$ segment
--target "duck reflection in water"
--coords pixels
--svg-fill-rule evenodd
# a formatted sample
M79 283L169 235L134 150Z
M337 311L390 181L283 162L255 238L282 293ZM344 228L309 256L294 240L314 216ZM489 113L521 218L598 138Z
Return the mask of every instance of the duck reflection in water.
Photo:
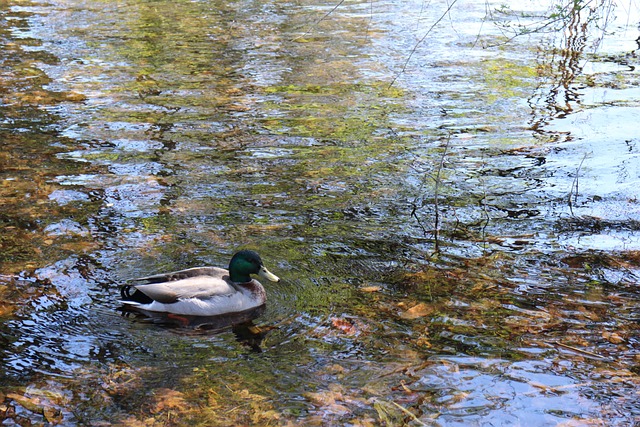
M138 309L133 309L129 306L125 305L119 309L124 317L132 317L139 321L177 330L187 333L198 333L217 334L231 330L236 335L236 340L254 352L262 352L261 344L265 337L275 327L269 326L259 326L254 324L253 320L261 316L267 310L265 305L241 312L214 316L179 315L171 313L155 312Z

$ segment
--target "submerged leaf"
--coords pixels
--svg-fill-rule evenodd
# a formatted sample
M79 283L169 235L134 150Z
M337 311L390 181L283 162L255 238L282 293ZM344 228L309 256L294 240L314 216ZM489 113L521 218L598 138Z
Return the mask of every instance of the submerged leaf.
M155 392L156 397L155 400L155 404L152 410L153 413L157 413L165 410L178 409L185 409L189 406L184 397L184 393L180 392L176 390L168 389L160 389Z
M613 344L619 344L625 342L626 340L621 336L615 332L608 332L606 331L602 333L602 337L608 341Z
M431 314L435 311L435 307L425 304L427 303L420 303L403 312L399 315L401 318L409 320L415 319L427 316Z
M355 323L347 319L341 318L332 318L331 321L333 327L339 330L348 335L356 335L361 331L356 327Z
M362 292L369 293L378 292L383 288L380 286L365 286L358 289Z

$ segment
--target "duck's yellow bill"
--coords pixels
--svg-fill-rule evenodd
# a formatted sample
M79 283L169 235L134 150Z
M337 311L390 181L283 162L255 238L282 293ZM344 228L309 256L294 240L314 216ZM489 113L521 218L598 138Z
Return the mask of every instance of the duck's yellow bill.
M259 269L258 275L270 281L275 282L279 282L280 280L277 276L270 272L263 266Z

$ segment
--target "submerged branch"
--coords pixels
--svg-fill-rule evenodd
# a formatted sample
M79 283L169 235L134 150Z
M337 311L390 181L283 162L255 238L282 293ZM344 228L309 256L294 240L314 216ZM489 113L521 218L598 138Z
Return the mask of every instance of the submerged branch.
M595 353L572 346L559 342L545 341L548 345L556 346L567 349L580 354L602 360L607 360L608 358Z

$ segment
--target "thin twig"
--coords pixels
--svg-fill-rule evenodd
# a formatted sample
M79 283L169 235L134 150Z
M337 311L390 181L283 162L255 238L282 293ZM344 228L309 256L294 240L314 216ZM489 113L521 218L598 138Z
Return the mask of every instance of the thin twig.
M480 23L480 27L476 36L476 38L474 42L473 43L472 47L475 48L477 44L480 39L484 25L485 21L489 15L490 17L491 15L491 11L490 6L486 0L485 3L485 16L481 19Z
M343 4L345 0L340 0L333 8L318 20L306 31L301 35L293 39L292 41L296 41L300 39L305 37L307 35L314 29L324 20L336 10Z
M410 216L416 219L417 222L422 231L425 236L425 238L428 233L428 232L426 228L423 224L420 218L417 213L418 207L417 203L418 199L417 198L412 202L411 207L412 205L412 210Z
M440 227L439 206L439 192L441 180L441 173L445 163L446 157L450 142L451 136L452 135L448 135L440 161L437 169L435 178L434 197L434 207L435 211L434 226L435 253L439 252L439 231Z
M418 214L418 209L424 207L425 201L420 196L416 196L416 197L411 203L411 209L410 217L415 218L425 237L429 234ZM418 194L422 194L425 184L424 180L423 178L417 191ZM418 173L422 174L425 171L414 165L409 166ZM420 200L420 206L417 204Z
M577 203L577 200L579 188L579 174L581 170L582 166L584 162L587 157L587 153L585 153L576 171L575 177L573 182L571 188L570 192L568 196L568 202L571 214L574 215L573 209L572 196L574 199L574 203ZM575 195L574 192L574 187L575 189Z
M565 344L559 342L555 342L545 341L547 344L552 345L558 346L578 353L589 356L599 359L603 360L607 360L608 358L592 352L584 350Z
M378 402L383 403L390 404L396 407L406 414L412 418L412 420L422 426L428 427L428 424L425 423L417 417L417 416L407 409L393 401L388 401L380 399L377 399Z
M369 40L371 36L370 37L370 32L371 26L373 19L373 0L370 0L370 10L369 19L367 23L367 34L366 39Z
M481 199L483 213L485 218L484 224L481 229L483 243L485 252L487 249L486 228L488 227L490 220L490 216L488 211L486 181L481 177L479 180L481 184L482 192L482 201ZM486 167L485 160L485 153L483 150L482 154L483 164L483 169L485 165Z
M458 0L453 0L448 6L444 13L435 21L429 29L422 37L414 46L408 56L403 66L398 74L393 78L388 87L388 88L392 87L395 82L405 71L407 67L409 62L414 54L422 43L432 31L448 14Z

